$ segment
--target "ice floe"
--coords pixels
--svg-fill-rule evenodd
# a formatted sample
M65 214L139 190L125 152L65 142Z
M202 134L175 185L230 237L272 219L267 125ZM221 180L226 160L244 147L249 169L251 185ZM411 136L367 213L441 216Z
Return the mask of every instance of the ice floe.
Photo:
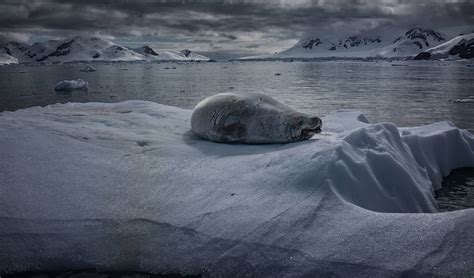
M456 103L474 103L474 96L469 96L469 98L459 99L454 100L453 102Z
M78 80L65 80L58 82L55 86L55 91L62 91L81 90L87 90L88 88L88 82L81 79L76 79Z
M457 128L448 121L420 127L398 128L392 123L370 124L361 113L341 110L323 117L323 132L306 141L278 145L257 145L219 144L200 140L190 132L191 111L143 101L128 101L114 104L92 103L68 103L0 113L0 272L95 268L103 270L130 270L157 273L199 274L217 277L234 275L261 277L317 275L369 276L432 275L469 276L474 275L474 210L470 209L438 214L433 190L440 187L442 178L455 168L474 165L474 136L468 132Z

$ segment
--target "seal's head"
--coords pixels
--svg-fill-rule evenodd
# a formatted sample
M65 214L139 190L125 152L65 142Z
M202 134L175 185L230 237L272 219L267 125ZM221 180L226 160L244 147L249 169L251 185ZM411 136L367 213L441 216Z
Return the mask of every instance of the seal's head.
M316 134L321 132L322 125L322 121L319 117L315 116L309 116L304 114L295 118L297 123L291 124L293 138L297 141L305 140L310 138Z
M294 110L270 97L256 93L241 94L231 93L225 93L212 96L207 98L201 102L195 107L191 120L191 124L193 132L200 137L214 142L237 143L259 144L272 143L287 143L309 139L315 134L321 131L322 122L318 117L312 116L294 111Z

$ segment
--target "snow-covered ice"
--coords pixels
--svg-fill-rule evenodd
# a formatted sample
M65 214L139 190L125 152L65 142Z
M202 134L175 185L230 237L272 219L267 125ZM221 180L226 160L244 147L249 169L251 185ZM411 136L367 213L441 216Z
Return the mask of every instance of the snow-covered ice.
M197 139L190 131L190 111L143 101L127 101L113 104L93 103L68 103L0 113L0 272L13 271L95 268L106 270L129 270L162 273L202 274L206 276L256 276L260 277L333 275L358 276L429 275L473 276L474 269L474 209L438 213L433 191L441 186L442 177L457 167L474 166L474 136L446 121L421 127L399 128L390 123L371 124L358 112L340 111L323 117L323 132L307 141L283 145L238 145L218 144Z
M87 90L88 88L88 82L81 79L76 79L78 80L67 80L59 81L55 86L55 91L61 91L80 90Z

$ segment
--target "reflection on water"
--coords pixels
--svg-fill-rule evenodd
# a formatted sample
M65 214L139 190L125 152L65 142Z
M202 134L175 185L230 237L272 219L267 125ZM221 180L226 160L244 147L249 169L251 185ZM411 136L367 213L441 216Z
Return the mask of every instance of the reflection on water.
M461 168L453 171L449 176L445 178L443 182L442 189L436 191L436 199L437 199L440 211L449 211L470 208L474 208L474 168Z

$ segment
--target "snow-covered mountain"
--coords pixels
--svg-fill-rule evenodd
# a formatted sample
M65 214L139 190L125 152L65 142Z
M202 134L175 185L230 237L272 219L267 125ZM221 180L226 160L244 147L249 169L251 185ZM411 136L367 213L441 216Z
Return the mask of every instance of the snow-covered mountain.
M366 57L367 54L378 48L382 45L382 38L379 36L367 36L353 35L355 36L350 36L339 39L325 39L316 37L312 38L306 38L299 41L296 45L289 49L275 55L280 58L291 57L300 57L304 58L319 57Z
M185 49L181 51L160 51L148 45L133 49L137 53L144 55L148 59L165 61L169 60L190 61L207 61L211 60L207 57L193 52L191 50Z
M15 58L10 55L4 53L0 53L0 65L15 64L19 63L18 62L18 59Z
M384 47L377 52L377 56L386 57L410 57L415 55L424 50L437 45L446 41L446 37L445 35L430 29L426 29L418 27L409 30L401 36L396 39L393 43L389 45Z
M62 40L53 40L36 43L31 46L22 43L12 42L2 45L4 52L16 58L21 62L59 62L82 61L98 60L99 61L131 61L142 60L146 59L143 55L136 53L125 47L113 43L107 40L90 36L78 36Z
M31 47L27 44L22 43L18 42L10 42L6 43L0 44L0 54L1 54L15 58L19 62L27 61L33 57L30 48Z
M355 58L378 57L382 58L401 57L413 57L421 51L440 44L446 41L446 35L427 28L415 27L401 34L397 37L393 36L391 31L384 30L380 30L372 32L369 31L355 35L349 36L345 36L338 38L333 38L338 35L331 34L332 38L312 37L302 39L291 48L275 54L247 57L242 59L283 59L294 58L298 59L339 57L344 58Z
M180 52L175 51L171 51L160 53L153 50L148 46L138 48L137 51L101 38L90 36L77 36L63 40L53 40L42 42L38 42L32 45L15 42L0 44L0 54L3 54L1 60L9 60L9 56L14 58L21 63L54 62L89 61L142 61L151 60L192 61L196 60L203 61L209 60L209 58L193 53L187 49Z
M460 35L444 43L434 47L430 48L416 56L415 59L470 59L474 58L474 33L469 33L471 34Z

